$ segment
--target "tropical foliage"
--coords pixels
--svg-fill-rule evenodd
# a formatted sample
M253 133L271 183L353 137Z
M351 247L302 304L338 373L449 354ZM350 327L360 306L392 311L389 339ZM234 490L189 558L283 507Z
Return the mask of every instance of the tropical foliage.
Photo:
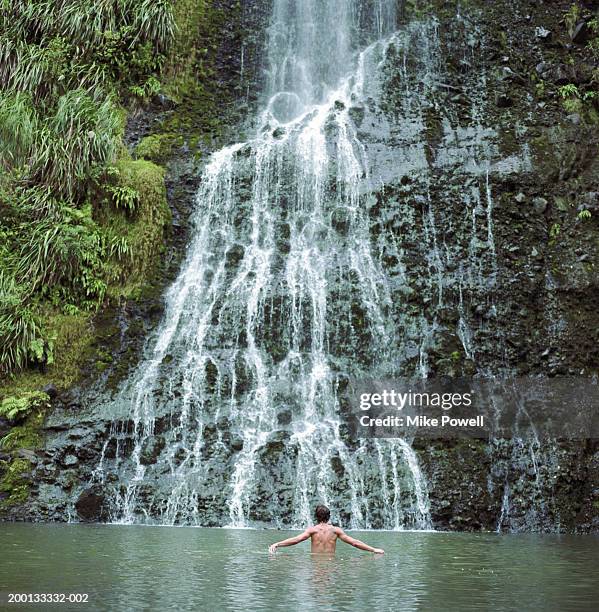
M43 313L48 305L66 312L96 308L105 298L108 284L121 276L117 264L130 265L132 250L126 224L105 222L108 208L131 219L139 207L139 192L117 169L117 159L127 155L122 142L125 113L123 106L138 104L160 91L159 74L175 32L172 0L0 0L0 375L12 372L30 364L43 366L53 361L54 339L45 327Z
M49 401L48 395L42 392L32 392L21 395L21 397L6 397L0 404L0 417L13 421L21 420L34 410L45 407Z

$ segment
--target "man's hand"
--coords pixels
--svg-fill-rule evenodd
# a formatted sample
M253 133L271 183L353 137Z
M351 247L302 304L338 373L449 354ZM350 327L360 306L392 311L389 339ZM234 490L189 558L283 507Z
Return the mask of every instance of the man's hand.
M276 551L278 547L278 544L276 543L269 546L269 552L270 554L274 554Z
M376 548L372 551L376 554L384 554L384 550L379 548Z

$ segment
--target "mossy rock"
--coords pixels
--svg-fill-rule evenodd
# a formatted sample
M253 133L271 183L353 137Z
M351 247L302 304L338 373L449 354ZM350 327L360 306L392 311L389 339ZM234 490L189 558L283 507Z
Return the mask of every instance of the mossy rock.
M142 139L135 149L135 154L138 160L143 159L155 162L159 162L162 161L169 156L174 144L174 136L170 134L153 134Z
M118 263L118 282L113 283L108 293L113 297L136 297L145 286L152 283L156 276L155 272L160 264L160 256L164 249L165 237L171 224L171 214L166 200L165 175L164 169L150 161L144 160L120 160L117 165L120 185L134 190L137 195L135 208L131 216L115 209L104 221L114 234L123 238L129 247L129 259Z
M55 308L47 307L41 309L41 320L50 335L55 336L54 347L54 362L46 367L44 372L38 369L26 369L9 378L0 385L0 400L13 396L19 398L37 392L50 382L59 389L66 389L76 382L80 378L82 366L91 352L91 347L94 337L92 323L92 313L82 312L67 315Z
M0 483L0 492L9 495L0 501L0 510L5 510L11 506L24 503L28 499L30 490L29 483L26 477L31 469L31 464L27 459L18 458L9 463L7 462L0 462L5 471Z
M9 433L0 439L0 450L4 452L9 452L25 449L35 450L40 448L42 441L40 431L44 421L46 412L46 407L36 411L29 415L25 422L11 429Z

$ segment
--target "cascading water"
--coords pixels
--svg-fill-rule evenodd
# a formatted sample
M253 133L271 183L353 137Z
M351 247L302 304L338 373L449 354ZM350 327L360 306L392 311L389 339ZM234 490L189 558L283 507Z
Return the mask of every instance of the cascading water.
M310 520L314 502L330 503L336 516L351 527L424 528L430 526L427 486L409 440L351 440L339 417L339 387L350 377L426 376L448 294L459 295L459 320L454 330L468 359L474 359L476 343L464 306L464 293L485 302L494 282L495 256L489 176L496 153L492 131L480 125L481 101L474 97L468 128L459 128L447 118L438 126L441 144L433 160L425 145L428 114L441 106L436 93L444 87L436 20L415 21L396 32L396 1L376 0L364 20L359 0L274 0L268 47L268 85L255 139L215 152L204 170L194 218L194 233L180 274L166 295L166 314L145 359L111 404L115 421L93 478L112 493L112 521L244 525L254 522L301 525ZM456 189L434 194L434 177L448 171L461 182L463 225L458 237L469 257L464 261L446 239L443 199L453 197ZM396 96L402 116L392 124L383 109L385 96ZM388 203L379 197L386 192L401 226L385 226ZM389 79L385 67L391 61L401 66L399 83ZM413 280L414 255L425 264L426 273ZM520 169L527 164L525 155L509 162ZM414 291L421 293L420 306L414 304ZM374 211L382 221L372 228Z
M226 498L230 525L247 525L264 450L280 435L281 422L286 423L289 469L292 482L293 524L308 521L314 500L331 503L331 493L343 469L352 526L370 526L369 501L364 494L364 454L374 452L362 444L352 449L343 438L338 412L337 387L338 364L331 346L337 332L335 298L339 278L352 276L358 289L369 347L384 364L395 335L386 311L390 298L385 277L371 250L364 196L372 186L366 151L358 138L348 109L363 100L373 62L381 61L387 41L379 41L355 57L355 3L350 0L331 2L277 0L274 4L268 51L269 69L268 100L255 139L215 153L204 172L195 215L196 231L181 273L167 295L167 313L150 355L116 401L132 407L133 447L128 458L119 462L113 519L202 523L200 490L216 471L228 471ZM414 452L405 440L375 442L385 512L382 527L428 526L427 490ZM377 3L374 34L382 36L395 30L395 1ZM104 457L94 477L105 478ZM115 429L113 440L132 432ZM158 458L148 462L149 448ZM335 222L344 226L342 233L334 229ZM214 446L206 458L206 445Z

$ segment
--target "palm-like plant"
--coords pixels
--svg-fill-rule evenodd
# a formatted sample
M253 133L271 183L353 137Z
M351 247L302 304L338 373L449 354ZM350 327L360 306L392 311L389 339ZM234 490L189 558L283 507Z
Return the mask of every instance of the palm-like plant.
M150 41L159 49L164 51L172 42L175 34L175 26L172 2L169 0L137 0L133 2L129 0L130 4L135 5L134 10L132 10L132 24L134 29L137 33L136 39L142 41Z
M31 44L7 35L0 35L0 86L6 92L27 92L37 101L60 95L70 89L83 89L95 98L103 97L107 81L107 71L106 66L94 61L86 62L84 57L73 47L62 38L55 38L46 46Z
M13 95L6 95L0 98L0 163L6 171L21 164L28 156L33 146L39 127L38 116L34 109L29 96L22 94Z
M81 183L89 178L89 172L95 165L103 165L113 160L121 127L121 120L114 105L110 99L97 103L82 90L74 90L69 92L60 98L56 112L45 122L45 130L41 130L42 137L38 143L37 158L37 178L40 183L51 185L55 193L71 198L76 197Z

